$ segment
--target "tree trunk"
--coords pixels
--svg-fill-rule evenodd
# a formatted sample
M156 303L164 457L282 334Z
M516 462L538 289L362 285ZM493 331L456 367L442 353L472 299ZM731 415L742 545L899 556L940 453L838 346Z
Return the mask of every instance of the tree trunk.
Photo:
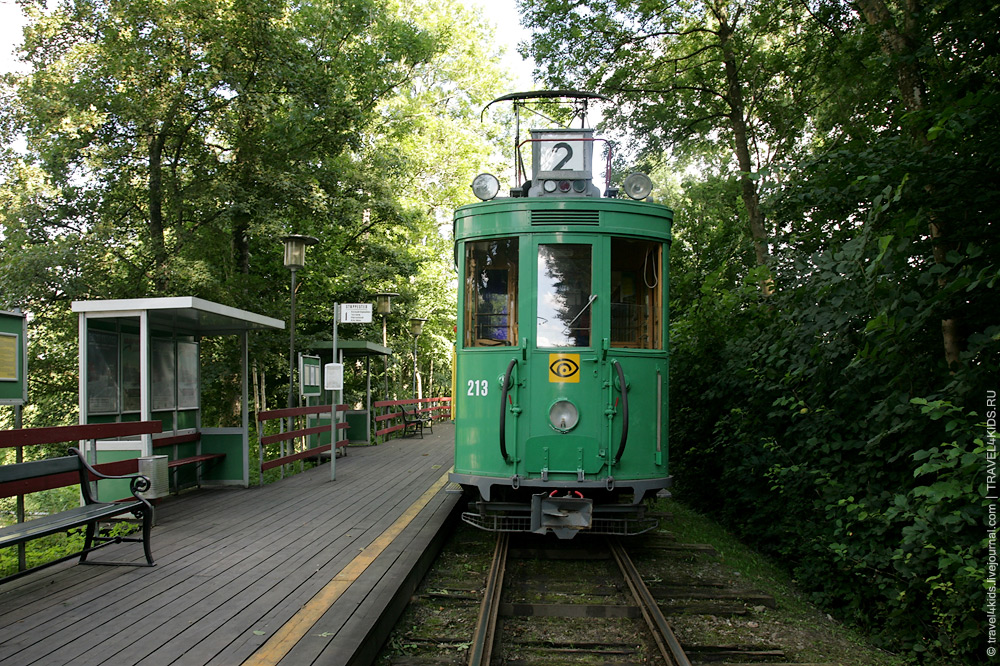
M770 256L764 217L760 207L759 193L755 181L750 178L753 169L748 138L748 131L745 116L745 106L738 65L733 50L731 40L734 29L727 23L727 17L722 8L715 8L715 15L720 24L718 35L721 43L726 79L726 98L729 109L729 119L734 137L734 146L740 170L741 195L748 217L748 221L758 266L768 266ZM761 293L768 298L773 292L773 282L769 276L759 281Z
M149 214L148 227L153 255L153 267L154 283L156 291L163 291L166 287L166 280L162 270L167 260L164 233L163 207L162 156L166 138L166 131L162 129L159 133L154 133L149 137L148 158L148 204Z
M901 99L907 112L919 112L925 109L926 84L915 54L917 47L916 19L920 9L918 0L905 0L902 8L903 24L902 30L896 23L884 0L857 0L857 5L864 20L870 25L880 30L879 39L881 50L891 61L894 68ZM959 318L949 317L941 321L942 339L946 363L951 367L960 363L962 344ZM949 238L945 224L931 213L928 226L933 248L933 256L936 264L946 264L948 251L957 248ZM929 143L922 127L916 126L913 131L913 140L924 147ZM947 286L947 279L942 277L937 280L940 289Z

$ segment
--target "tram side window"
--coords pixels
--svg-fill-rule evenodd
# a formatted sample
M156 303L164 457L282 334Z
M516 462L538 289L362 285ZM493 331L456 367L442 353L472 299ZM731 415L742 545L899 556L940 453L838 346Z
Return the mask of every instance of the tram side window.
M464 347L508 346L517 344L518 338L517 306L518 302L518 239L498 239L466 243L465 279Z
M613 238L611 244L610 282L611 290L611 346L621 348L662 349L662 326L661 322L662 302L662 243Z

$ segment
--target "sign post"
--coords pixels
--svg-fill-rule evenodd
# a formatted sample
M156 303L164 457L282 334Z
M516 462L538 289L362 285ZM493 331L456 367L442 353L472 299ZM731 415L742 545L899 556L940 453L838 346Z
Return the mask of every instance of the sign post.
M336 454L338 433L337 426L339 413L336 408L338 402L338 394L343 395L342 386L342 379L339 393L335 388L332 393L332 399L330 420L331 424L331 481L336 481ZM334 303L333 308L332 347L332 359L333 363L338 363L338 324L342 310L342 305Z

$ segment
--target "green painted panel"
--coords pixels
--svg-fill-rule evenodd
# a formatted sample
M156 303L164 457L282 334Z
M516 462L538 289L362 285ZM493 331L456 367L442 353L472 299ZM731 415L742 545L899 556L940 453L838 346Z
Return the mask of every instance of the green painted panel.
M198 410L186 410L177 412L177 429L179 430L195 428L199 425L197 420L198 414Z
M100 501L109 502L133 497L130 491L130 482L126 480L100 480L98 484L98 496ZM97 459L98 464L134 459L140 457L142 452L138 449L133 450L98 450Z
M201 449L202 454L215 453L225 453L227 457L220 461L217 461L203 467L202 478L208 480L243 481L243 464L244 452L243 435L239 433L218 433L214 434L202 432Z
M361 411L346 412L346 420L349 425L347 432L351 442L368 442L370 439L367 429L367 412Z

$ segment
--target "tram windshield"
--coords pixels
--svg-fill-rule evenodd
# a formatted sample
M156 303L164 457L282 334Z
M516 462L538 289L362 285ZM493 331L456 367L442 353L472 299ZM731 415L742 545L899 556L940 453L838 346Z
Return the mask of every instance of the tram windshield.
M663 341L661 320L662 304L662 243L613 237L611 244L610 284L611 288L611 346L620 348L663 349Z
M516 345L518 341L518 240L513 238L499 239L466 243L465 271L465 303L464 346L469 347L506 346Z
M591 307L596 297L592 294L592 246L579 244L540 244L538 248L537 301L537 343L539 347L585 347L591 344Z

